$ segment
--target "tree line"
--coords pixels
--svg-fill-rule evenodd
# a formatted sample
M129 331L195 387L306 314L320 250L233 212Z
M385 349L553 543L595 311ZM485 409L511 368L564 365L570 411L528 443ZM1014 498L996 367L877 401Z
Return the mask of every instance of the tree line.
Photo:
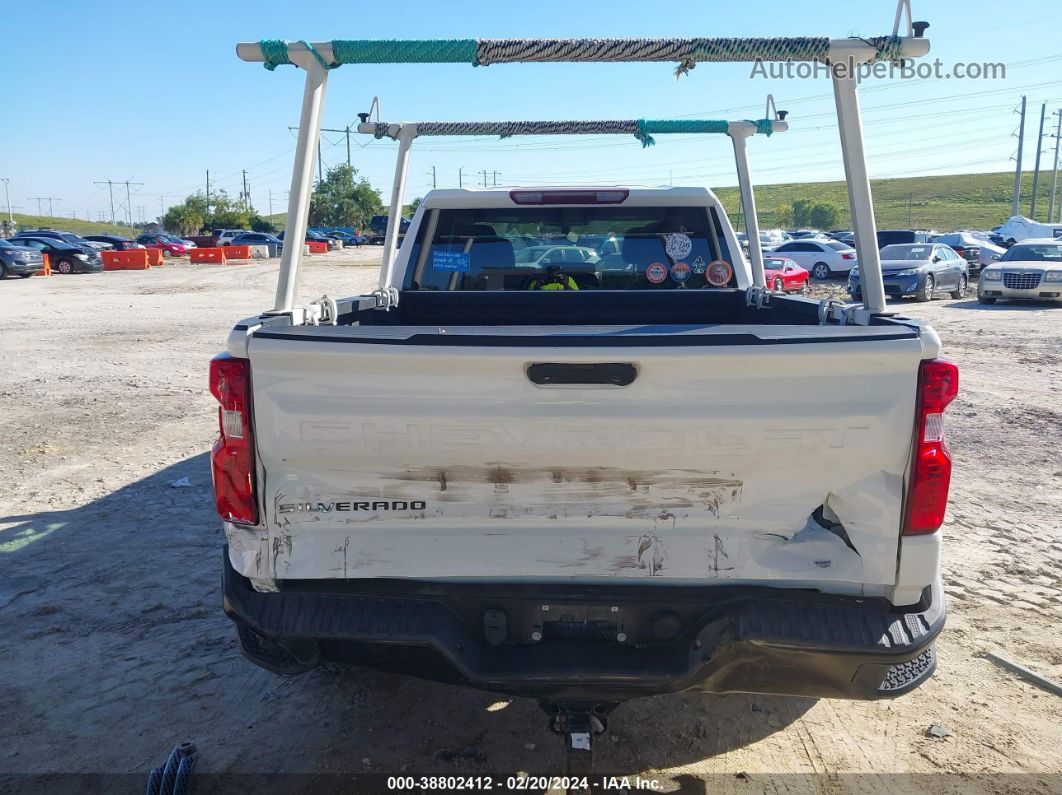
M310 201L309 222L310 227L334 228L338 227L358 229L367 225L370 217L383 211L383 204L379 193L364 177L358 178L356 169L344 163L329 169L323 180L316 185ZM210 193L209 199L202 191L189 196L180 204L171 206L160 220L163 228L175 234L188 235L217 228L246 229L263 232L277 232L274 224L240 199L233 199L223 189Z

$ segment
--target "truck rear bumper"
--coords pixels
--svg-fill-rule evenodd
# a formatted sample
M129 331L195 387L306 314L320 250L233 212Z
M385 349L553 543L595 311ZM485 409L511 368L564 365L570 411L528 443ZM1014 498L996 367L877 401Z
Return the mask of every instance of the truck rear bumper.
M883 600L835 596L809 591L746 586L666 587L639 585L481 585L403 580L288 581L275 593L259 593L231 566L226 549L223 573L224 610L237 626L243 652L253 662L282 676L303 673L322 663L360 665L548 701L618 701L660 693L694 690L716 693L744 692L832 698L875 699L900 696L927 680L936 666L933 642L946 620L940 580L926 590L920 605L897 610Z

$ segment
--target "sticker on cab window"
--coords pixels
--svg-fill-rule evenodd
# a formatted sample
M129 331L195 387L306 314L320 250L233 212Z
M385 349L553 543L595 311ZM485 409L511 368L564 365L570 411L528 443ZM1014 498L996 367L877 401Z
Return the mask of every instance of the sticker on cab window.
M733 270L729 263L721 259L715 260L708 264L706 271L706 281L711 285L717 287L723 287L729 282L733 274Z
M665 241L665 250L667 254L673 261L685 260L692 251L693 245L689 236L683 233L671 233L666 236Z
M690 266L684 262L677 262L672 267L670 271L670 275L673 280L681 285L685 283L689 279L692 274Z
M432 256L432 269L435 271L458 272L469 273L470 269L471 258L470 253L459 251L435 250Z
M706 270L706 263L702 257L698 256L694 261L692 265L692 272L695 274L704 274Z
M653 284L659 284L665 281L668 275L668 270L667 266L660 262L653 262L645 270L646 279Z

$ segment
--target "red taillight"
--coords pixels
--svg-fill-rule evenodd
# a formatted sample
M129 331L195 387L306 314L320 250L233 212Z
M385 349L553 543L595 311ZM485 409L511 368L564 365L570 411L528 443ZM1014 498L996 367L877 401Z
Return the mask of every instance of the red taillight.
M629 197L629 190L623 189L583 189L581 190L512 190L509 194L512 201L519 205L574 205L597 204L621 204Z
M907 495L905 519L903 533L909 535L932 533L940 527L944 519L950 482L952 463L944 437L944 410L957 394L959 374L956 364L940 359L920 362L919 389L916 422L915 454L911 469Z
M850 253L845 253L841 255L843 260L853 260L856 256Z
M210 390L219 403L219 438L212 448L211 461L217 511L224 520L255 525L258 519L254 483L254 446L250 414L250 361L223 354L210 361Z

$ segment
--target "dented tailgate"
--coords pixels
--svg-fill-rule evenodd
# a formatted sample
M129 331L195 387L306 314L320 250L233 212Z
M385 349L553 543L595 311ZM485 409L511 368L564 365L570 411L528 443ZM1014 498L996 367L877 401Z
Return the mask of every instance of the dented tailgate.
M257 580L378 577L593 580L603 578L692 582L734 581L833 587L894 583L905 470L908 466L921 341L910 328L730 327L715 329L552 329L548 340L539 329L427 329L289 328L255 333L250 346L262 528L229 528L230 554L236 570ZM529 365L629 365L635 377L628 383L534 383Z

